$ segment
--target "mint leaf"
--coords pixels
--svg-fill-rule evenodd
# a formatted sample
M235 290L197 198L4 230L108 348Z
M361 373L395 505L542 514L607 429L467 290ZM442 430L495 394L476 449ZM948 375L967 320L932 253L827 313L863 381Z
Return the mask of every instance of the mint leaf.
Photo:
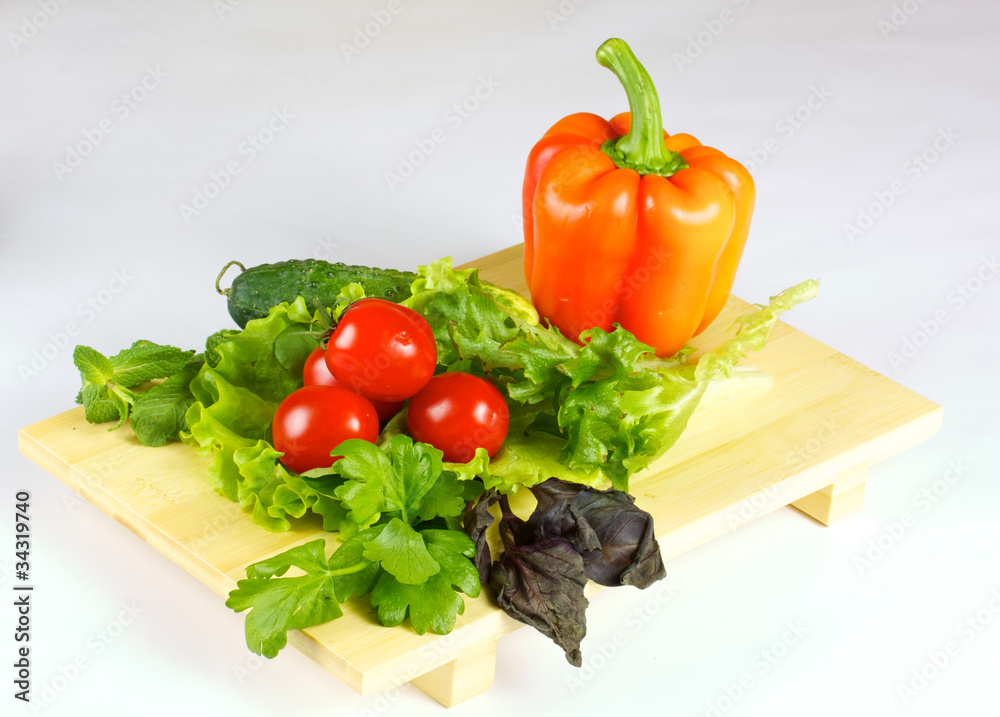
M79 345L74 348L73 358L74 363L79 370L83 381L98 386L104 386L114 378L114 369L109 359L99 352L90 347Z
M429 553L423 537L410 526L399 518L392 518L376 538L364 544L363 556L370 561L381 563L382 568L394 576L401 583L412 585L423 583L431 576L439 572L441 568L437 561Z
M108 430L114 430L121 427L124 423L135 400L135 393L124 387L109 383L107 388L108 396L118 412L119 418L118 423Z
M185 413L195 400L190 388L190 383L198 371L201 363L191 363L161 383L137 395L131 418L131 425L139 443L148 446L159 446L179 438L180 431L186 429Z
M193 356L194 351L185 351L169 346L160 346L147 341L138 341L109 359L91 347L79 345L74 348L74 363L80 372L83 385L76 401L84 405L86 419L92 423L108 422L118 417L118 423L109 430L114 430L120 427L129 416L136 403L136 393L130 389L139 384L158 378L165 378L183 369ZM149 423L150 413L144 419L147 423L145 435L153 442L146 445L159 445L159 429L150 430Z
M89 383L85 383L78 398L77 402L84 405L86 420L91 423L102 423L117 420L121 416L118 406L112 399L105 386Z
M110 358L110 363L114 370L114 381L120 385L130 387L155 379L167 377L182 370L195 354L193 350L185 351L169 345L160 345L144 340L140 340L133 343L131 347L123 350Z

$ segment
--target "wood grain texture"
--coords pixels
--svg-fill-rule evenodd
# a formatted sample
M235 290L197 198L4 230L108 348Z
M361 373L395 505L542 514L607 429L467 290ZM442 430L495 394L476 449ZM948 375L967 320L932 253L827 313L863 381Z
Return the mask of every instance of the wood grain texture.
M677 445L648 469L632 478L631 489L639 506L653 514L665 560L780 507L791 505L829 525L860 510L868 466L923 440L941 426L941 407L779 321L765 350L745 361L774 376L767 392L706 396ZM303 519L286 533L270 533L252 524L248 515L209 488L204 478L208 460L181 443L152 449L139 445L128 428L114 432L86 423L80 407L21 429L18 445L27 456L224 597L244 575L245 566L317 537L331 538L316 520ZM496 639L521 626L497 609L485 592L478 599L466 599L466 610L449 636L418 635L408 627L382 628L367 607L350 600L341 619L290 635L289 642L360 693L369 694L411 681L443 704L451 706L488 688L492 682ZM525 292L519 245L472 262L487 280ZM733 296L719 320L692 343L715 346L735 317L750 307ZM528 491L522 491L513 506L530 509ZM563 659L554 646L553 660Z

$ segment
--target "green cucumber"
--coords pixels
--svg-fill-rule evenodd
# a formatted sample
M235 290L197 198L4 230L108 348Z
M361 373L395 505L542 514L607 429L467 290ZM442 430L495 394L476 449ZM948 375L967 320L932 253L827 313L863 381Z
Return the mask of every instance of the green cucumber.
M217 292L228 297L228 311L241 330L250 320L267 316L270 309L283 302L290 302L300 295L311 305L317 298L326 306L332 305L343 287L351 283L358 283L363 287L367 296L384 298L397 303L411 296L410 286L416 275L412 272L328 262L316 259L305 259L258 265L248 269L236 261L228 263L220 273L216 283ZM229 289L221 289L219 284L223 275L233 265L239 266L242 272L236 276Z

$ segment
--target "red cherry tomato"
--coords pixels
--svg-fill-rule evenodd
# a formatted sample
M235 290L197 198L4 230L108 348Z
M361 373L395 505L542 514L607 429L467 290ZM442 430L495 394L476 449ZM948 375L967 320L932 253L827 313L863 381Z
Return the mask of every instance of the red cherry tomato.
M324 386L340 386L337 380L330 372L326 364L324 350L318 347L308 356L304 366L303 375L305 386L315 385ZM402 401L391 402L369 399L376 410L380 423L384 422L399 412L403 405Z
M434 376L422 390L409 400L408 419L410 432L414 439L431 444L443 452L445 462L467 462L473 458L477 447L484 447L490 456L496 454L506 437L509 423L509 415L507 405L500 391L487 381L471 374L460 372L450 372Z
M369 401L358 394L341 387L323 386L307 386L292 393L279 405L271 425L274 448L283 453L282 463L291 470L301 473L314 468L331 466L337 458L330 455L332 450L343 441L353 437L375 442L380 428L376 411Z
M343 314L327 345L326 362L328 369L341 385L356 391L367 398L385 401L401 401L417 393L433 375L437 359L436 345L432 331L425 319L411 309L382 299L366 298L355 303Z

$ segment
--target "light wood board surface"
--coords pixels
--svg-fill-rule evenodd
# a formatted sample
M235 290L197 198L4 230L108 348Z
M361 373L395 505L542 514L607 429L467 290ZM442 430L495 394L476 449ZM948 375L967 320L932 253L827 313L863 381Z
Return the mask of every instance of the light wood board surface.
M779 321L765 350L743 361L774 376L767 390L706 396L679 442L647 471L633 476L630 487L638 505L652 514L665 560L777 508L791 505L829 525L860 510L868 466L925 439L941 426L941 407ZM23 453L224 597L244 575L245 566L317 537L332 538L313 520L303 520L286 533L270 533L254 525L238 506L213 492L205 481L208 459L199 457L191 447L177 443L158 448L140 446L128 428L108 433L106 425L89 425L80 407L21 429L18 442ZM369 608L351 600L344 607L344 616L330 623L289 635L289 642L360 693L373 693L410 681L448 707L486 690L492 683L497 638L521 626L498 610L485 589L478 599L465 598L466 608L451 635L418 635L408 627L379 627ZM520 245L472 262L487 280L525 292ZM718 344L733 318L750 307L733 296L720 318L692 343L710 346ZM531 498L522 490L521 507ZM554 647L553 659L562 659Z

